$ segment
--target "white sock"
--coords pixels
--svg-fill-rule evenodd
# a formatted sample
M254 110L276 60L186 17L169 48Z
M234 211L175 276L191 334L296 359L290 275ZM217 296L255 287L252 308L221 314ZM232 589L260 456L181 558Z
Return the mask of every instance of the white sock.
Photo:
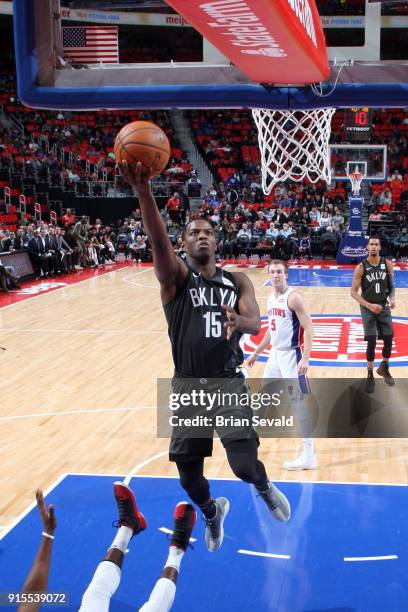
M102 561L97 568L91 582L88 587L83 596L81 605L80 612L108 612L110 600L113 595L119 586L121 575L121 569L115 564L109 561Z
M121 526L118 531L114 539L110 548L118 549L124 553L126 552L129 542L133 535L133 530L129 527L125 526Z
M148 601L140 608L139 612L167 612L171 609L174 599L176 591L176 587L175 583L167 578L160 578L156 583Z
M179 572L180 570L180 565L185 551L178 547L174 546L169 546L169 554L166 562L164 567L171 567L175 569Z
M303 451L304 455L308 458L312 458L315 454L314 447L313 439L311 438L304 438L303 441Z

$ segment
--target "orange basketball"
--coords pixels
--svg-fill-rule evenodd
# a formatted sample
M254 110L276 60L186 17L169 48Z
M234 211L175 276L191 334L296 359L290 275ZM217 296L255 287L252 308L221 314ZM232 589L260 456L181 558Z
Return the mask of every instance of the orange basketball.
M166 135L161 128L151 122L143 121L134 121L124 126L119 132L116 137L114 145L114 154L117 162L125 161L130 165L134 165L140 161L144 167L151 177L158 175L164 170L168 163L171 149L169 141Z

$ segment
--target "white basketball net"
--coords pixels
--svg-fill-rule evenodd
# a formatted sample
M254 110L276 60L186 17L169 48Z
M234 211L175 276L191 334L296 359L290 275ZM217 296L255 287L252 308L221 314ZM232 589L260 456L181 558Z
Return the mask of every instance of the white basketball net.
M330 184L331 179L330 164L329 141L331 130L331 118L336 109L330 108L320 108L306 111L259 109L253 109L252 113L258 129L258 139L262 164L262 188L266 195L270 194L274 185L287 180L302 181L306 176L313 184L321 178Z
M358 172L358 168L356 171L347 175L352 185L352 191L353 195L359 195L360 191L360 186L363 179L366 178L366 175L362 173Z

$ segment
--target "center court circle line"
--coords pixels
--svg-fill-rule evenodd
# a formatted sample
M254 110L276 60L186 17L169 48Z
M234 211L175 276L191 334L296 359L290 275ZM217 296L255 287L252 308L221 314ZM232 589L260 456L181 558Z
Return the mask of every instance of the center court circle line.
M5 421L9 421L22 419L43 417L50 416L60 416L81 414L115 412L138 411L157 408L154 406L147 406L140 405L132 407L112 408L84 409L76 410L36 413L26 414L22 415L4 416L0 416L0 422Z

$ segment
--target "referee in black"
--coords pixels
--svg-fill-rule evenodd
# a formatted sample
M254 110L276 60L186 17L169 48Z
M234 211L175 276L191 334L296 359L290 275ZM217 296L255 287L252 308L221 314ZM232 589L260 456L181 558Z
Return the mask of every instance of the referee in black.
M167 320L175 370L172 388L184 390L198 378L203 384L212 378L222 378L228 384L240 386L243 376L239 369L243 361L243 354L239 344L243 333L258 334L260 327L260 314L252 283L245 274L225 271L215 266L216 238L212 224L204 219L191 220L183 229L183 245L186 255L186 262L176 256L163 221L151 191L150 181L143 175L141 163L131 167L124 162L119 166L123 175L138 195L144 227L153 251L154 270L160 284L163 308ZM192 500L201 508L206 524L205 537L208 551L217 551L223 541L223 523L229 509L229 501L223 497L212 499L208 482L204 476L204 458L212 455L213 432L210 428L209 437L198 438L172 434L169 459L177 464L181 484ZM268 479L264 465L258 458L259 439L257 433L251 427L244 432L230 428L224 436L219 432L231 469L238 478L254 485L274 517L281 522L290 519L290 504L282 492ZM239 417L239 407L233 406L230 412Z
M380 256L381 244L379 237L374 235L369 238L367 245L368 257L358 264L354 274L351 292L351 297L359 303L360 307L364 331L364 338L367 343L366 355L368 371L366 385L366 393L373 393L375 388L375 382L373 374L373 365L375 358L375 353L377 337L383 340L382 362L376 373L383 377L385 382L389 386L394 386L395 382L389 370L389 360L392 351L393 333L393 327L391 311L396 305L392 261Z

